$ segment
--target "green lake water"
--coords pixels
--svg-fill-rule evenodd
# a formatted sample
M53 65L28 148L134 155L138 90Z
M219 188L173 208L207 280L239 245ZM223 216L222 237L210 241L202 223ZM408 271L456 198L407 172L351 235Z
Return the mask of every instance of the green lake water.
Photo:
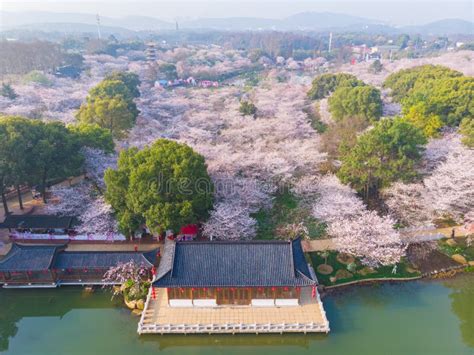
M100 354L129 355L152 354L269 354L307 355L312 354L346 354L383 355L438 354L449 355L474 354L474 275L470 274L443 281L424 281L357 287L329 295L323 299L331 327L330 335L302 335L168 336L138 336L136 332L138 318L131 315L129 311L110 301L110 294L99 291L89 295L79 288L66 288L47 290L0 290L0 352L15 354L53 355L58 354Z

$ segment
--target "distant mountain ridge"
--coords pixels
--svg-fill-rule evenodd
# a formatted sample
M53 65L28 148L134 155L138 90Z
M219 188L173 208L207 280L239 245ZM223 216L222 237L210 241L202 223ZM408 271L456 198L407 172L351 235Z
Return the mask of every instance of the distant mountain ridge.
M377 20L342 14L330 13L304 12L281 19L274 19L254 17L214 18L203 18L191 20L182 20L178 22L179 29L198 29L231 30L235 31L244 30L274 30L289 31L293 30L312 31L354 31L378 33L413 33L441 35L446 34L474 34L474 22L457 19L445 19L418 26L410 26L394 27ZM49 31L60 31L81 32L84 28L91 32L98 22L95 14L38 12L0 12L0 30L17 29L23 29ZM117 31L121 33L127 33L131 31L175 30L176 24L151 17L143 16L128 16L121 18L116 18L100 16L100 25L109 32ZM73 24L71 28L66 28L65 24Z
M463 34L465 33L470 34L474 34L474 22L470 22L465 20L457 19L446 19L442 20L436 21L420 26L408 26L403 28L409 32L417 32L427 34Z

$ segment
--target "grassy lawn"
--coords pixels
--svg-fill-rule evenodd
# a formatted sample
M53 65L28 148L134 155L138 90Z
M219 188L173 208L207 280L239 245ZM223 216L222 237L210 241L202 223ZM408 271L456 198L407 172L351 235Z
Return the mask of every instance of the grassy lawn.
M324 257L318 252L312 252L308 254L320 283L326 286L335 285L358 280L377 278L406 278L419 276L420 273L409 268L407 263L403 261L397 265L396 274L392 274L393 266L384 266L373 270L362 265L358 259L355 259L355 267L352 272L349 273L347 265L338 261L337 258L338 252L329 252L327 260L328 265L332 266L333 270L330 275L325 275L318 272L317 267L325 262ZM341 278L337 277L335 281L331 281L331 277L335 277L337 273Z
M252 215L257 221L257 239L287 239L288 236L283 235L285 226L292 224L296 224L303 223L308 230L310 239L316 239L325 234L326 226L311 216L309 209L304 207L297 198L288 191L286 191L278 194L275 198L274 203L272 208L268 210L263 209Z
M469 261L474 260L474 244L470 246L467 246L467 238L455 238L456 245L452 246L447 243L448 239L446 238L438 241L438 246L441 252L449 256L451 256L455 254L459 254L465 257Z

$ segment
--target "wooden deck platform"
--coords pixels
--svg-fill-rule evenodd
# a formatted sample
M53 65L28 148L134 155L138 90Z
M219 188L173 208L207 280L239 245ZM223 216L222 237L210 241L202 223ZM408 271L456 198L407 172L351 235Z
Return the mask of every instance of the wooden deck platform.
M138 327L138 334L188 334L205 333L210 334L223 333L285 333L289 332L296 333L328 333L330 329L319 295L315 298L311 298L311 288L304 288L302 292L301 305L297 306L273 307L229 306L223 306L212 308L187 308L169 307L166 290L162 289L155 289L156 299L152 299L150 290Z

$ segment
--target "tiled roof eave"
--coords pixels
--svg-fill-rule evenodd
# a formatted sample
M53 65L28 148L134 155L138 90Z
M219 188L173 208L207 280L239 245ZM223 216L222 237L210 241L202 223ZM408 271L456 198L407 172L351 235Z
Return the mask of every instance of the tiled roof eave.
M270 283L248 284L237 284L215 283L205 282L201 283L181 282L182 283L174 282L168 282L168 280L164 280L162 279L154 282L153 285L156 287L219 287L295 287L316 286L316 282L312 280L306 278L297 281L297 282Z

